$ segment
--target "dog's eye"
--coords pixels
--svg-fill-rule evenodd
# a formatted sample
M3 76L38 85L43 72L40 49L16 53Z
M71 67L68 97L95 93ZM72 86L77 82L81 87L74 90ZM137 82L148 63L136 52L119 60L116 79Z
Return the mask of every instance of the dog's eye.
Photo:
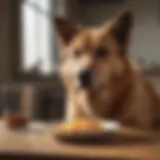
M94 51L95 58L101 59L106 58L108 52L106 48L102 46L95 48Z
M81 51L79 50L75 50L74 52L74 56L75 58L79 58L81 55Z

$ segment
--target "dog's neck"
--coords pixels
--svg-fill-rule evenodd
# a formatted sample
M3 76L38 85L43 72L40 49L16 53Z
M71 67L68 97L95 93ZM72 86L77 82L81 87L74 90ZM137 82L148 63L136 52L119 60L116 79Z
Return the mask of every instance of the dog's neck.
M117 118L121 113L122 112L124 111L124 107L127 107L123 105L125 104L125 102L128 98L132 89L132 83L128 82L124 83L126 84L122 84L122 85L119 89L119 91L118 91L113 99L114 99L111 104L111 109L109 115L107 116L111 119Z
M128 94L129 96L130 91L132 88L132 82L131 75L128 75L126 72L123 76L116 79L111 82L113 83L111 87L110 86L106 87L104 86L102 90L96 91L91 92L88 97L90 102L90 107L93 108L94 112L98 114L98 116L105 117L113 119L118 115L119 115L122 110L124 105L123 104L127 98Z

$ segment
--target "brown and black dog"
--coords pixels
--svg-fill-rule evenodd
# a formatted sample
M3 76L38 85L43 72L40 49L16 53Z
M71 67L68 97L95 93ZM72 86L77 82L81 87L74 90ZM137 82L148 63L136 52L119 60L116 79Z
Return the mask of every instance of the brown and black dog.
M104 24L97 27L85 27L74 25L62 18L56 18L55 21L56 27L59 34L60 62L60 74L67 90L67 98L66 115L67 119L71 119L80 116L86 115L91 116L95 116L107 119L117 120L125 125L134 125L134 126L146 129L151 129L160 118L160 100L158 95L154 90L151 84L146 80L145 80L139 67L135 62L131 61L128 55L128 49L130 34L132 28L133 20L132 14L127 11L120 14L120 15Z

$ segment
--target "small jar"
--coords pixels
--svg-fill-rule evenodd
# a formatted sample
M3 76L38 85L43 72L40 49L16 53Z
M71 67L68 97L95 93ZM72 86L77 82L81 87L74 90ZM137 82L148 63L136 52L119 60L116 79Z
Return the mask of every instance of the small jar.
M33 87L29 85L14 85L12 86L8 86L4 88L4 119L7 125L8 126L12 128L26 127L29 122L31 119L33 104L34 97L33 92L34 94Z

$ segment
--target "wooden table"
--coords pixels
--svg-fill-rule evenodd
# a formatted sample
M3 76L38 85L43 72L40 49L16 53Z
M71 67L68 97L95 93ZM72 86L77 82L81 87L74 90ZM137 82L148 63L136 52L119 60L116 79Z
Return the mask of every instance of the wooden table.
M19 157L35 157L55 159L99 159L97 160L103 159L127 160L134 159L138 159L143 160L147 159L154 160L160 160L160 137L158 133L154 135L150 135L151 140L147 140L143 141L137 140L132 141L126 140L121 139L121 141L117 140L111 141L105 144L90 144L86 145L70 144L64 143L57 141L53 135L54 124L47 124L45 129L40 131L30 130L27 131L23 130L12 130L6 127L5 123L2 121L0 121L0 157L14 157L12 156ZM144 137L149 135L140 132L136 132L125 129L122 129L119 133L119 135L138 135Z

